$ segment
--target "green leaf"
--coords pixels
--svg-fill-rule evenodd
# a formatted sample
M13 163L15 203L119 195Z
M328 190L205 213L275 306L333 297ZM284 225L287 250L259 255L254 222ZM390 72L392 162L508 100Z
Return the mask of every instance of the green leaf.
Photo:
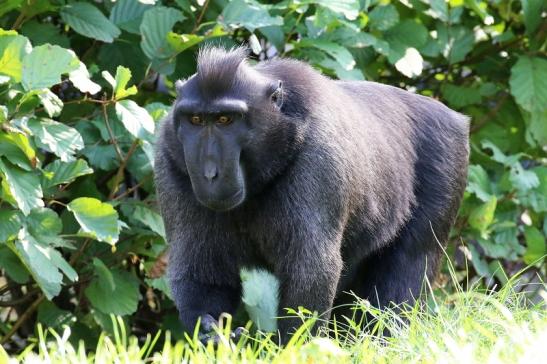
M143 15L145 11L151 8L151 5L143 3L138 0L117 0L112 10L108 19L122 29L135 34L140 34L139 27L143 18Z
M21 29L21 34L32 40L32 44L35 46L42 45L47 43L57 45L64 48L70 48L70 42L68 37L64 34L60 34L61 27L57 26L52 23L42 23L36 20L31 20L26 22L25 22Z
M51 117L58 116L61 112L63 107L63 103L61 99L49 89L40 90L37 94L47 114Z
M109 171L119 165L119 163L116 158L117 158L116 152L113 145L93 144L94 145L89 145L84 148L81 153L87 158L90 164L93 168L97 168L105 171Z
M26 217L25 222L27 227L31 235L35 236L39 241L42 236L54 236L61 233L62 229L62 222L56 212L48 208L36 208L31 211L31 213Z
M537 57L521 56L515 65L511 69L510 87L511 93L515 98L518 104L526 110L531 112L538 110L543 110L547 109L547 60Z
M451 64L463 61L467 55L473 48L475 40L473 31L463 26L439 26L437 29L438 34L437 39L442 50L443 55Z
M39 177L33 172L26 172L6 161L4 161L0 157L0 171L7 182L9 189L19 208L25 215L29 214L32 208L44 206L42 190L39 181Z
M39 322L46 327L51 328L63 328L64 324L69 326L72 322L76 321L76 316L72 312L67 310L63 310L57 307L53 302L49 301L43 301L38 308L37 317L38 322Z
M224 23L234 28L243 27L252 32L259 28L271 26L278 26L283 25L283 19L279 16L271 16L268 11L267 7L255 1L234 0L229 2L222 12L221 18Z
M313 3L321 6L325 8L329 9L335 13L343 13L345 17L349 20L354 20L359 16L360 5L358 1L350 0L339 0L335 1L329 0L309 0L307 1L300 1L301 4Z
M170 110L170 106L164 104L159 102L153 102L146 105L145 104L145 108L151 116L155 122L157 122L161 120L167 116Z
M0 4L0 16L1 16L16 8L20 7L24 0L6 0L1 3Z
M165 239L166 238L164 225L160 214L144 206L139 206L135 207L132 217L147 226L153 231Z
M333 58L341 65L343 69L347 70L351 70L355 67L356 63L352 55L346 48L339 45L335 43L322 40L314 40L304 39L298 43L298 46L305 47L311 47L319 49L323 51Z
M32 131L36 144L40 147L57 155L62 161L66 162L74 160L74 155L76 151L83 149L84 145L82 137L77 130L71 127L53 120L43 118L41 119L30 119L27 124L28 128Z
M95 273L98 278L98 282L101 287L101 289L106 290L114 291L116 289L116 285L112 274L108 267L98 258L93 258L93 264Z
M140 298L139 289L139 282L131 273L117 269L111 271L114 285L114 289L109 285L102 283L100 278L95 278L85 290L85 294L95 309L105 314L111 314L123 316L132 314L137 310L138 302Z
M46 189L56 185L71 183L78 177L93 173L93 169L90 168L85 160L81 159L76 159L78 160L67 162L63 162L59 160L56 160L49 164L44 169L44 177L42 180L42 185L44 189Z
M176 54L167 42L167 35L172 29L174 24L185 19L180 10L161 6L157 6L148 10L144 14L142 22L140 26L140 31L142 35L141 47L145 54L150 59L162 59L171 57Z
M61 75L71 72L79 67L79 61L73 52L55 45L46 44L35 48L23 59L22 70L22 84L26 90L34 90L47 88L61 82Z
M484 202L489 201L493 194L491 188L490 180L486 172L482 166L478 165L470 165L468 172L468 183L467 190L475 194L478 198Z
M524 234L526 242L527 248L525 255L523 257L525 263L529 264L533 263L547 254L547 247L545 237L540 230L532 226L524 226Z
M529 34L533 33L541 23L542 19L542 13L545 6L545 0L522 0L522 7L524 14L524 23L526 27L526 32Z
M530 116L527 120L529 121L527 130L535 141L539 143L540 146L547 146L547 107L543 111L535 110L531 112Z
M21 228L21 221L18 212L13 210L0 210L0 221L2 222L0 225L0 243L3 243L15 237Z
M423 59L418 51L414 48L410 47L405 49L403 56L395 62L395 66L397 70L406 76L412 78L420 75L423 69Z
M30 275L26 268L20 260L18 256L6 245L0 245L0 267L2 267L7 275L17 283L23 284L29 282ZM20 224L18 231L21 227Z
M63 273L72 281L77 281L78 275L57 250L49 246L44 246L37 241L24 227L19 233L18 238L14 245L15 251L21 260L25 265L46 296L50 300L60 292L63 277Z
M387 31L386 36L387 41L392 45L392 43L398 43L403 45L406 47L411 47L418 48L422 46L426 43L428 36L428 32L427 28L423 25L413 20L408 19L398 23Z
M76 2L64 6L60 12L63 21L74 29L78 33L84 36L108 43L110 43L121 34L120 30L109 20L104 16L102 12L90 3Z
M342 67L339 63L328 57L326 57L318 63L321 66L334 71L338 79L343 80L364 80L364 76L360 70L355 68L351 70L347 70Z
M169 45L176 53L180 53L191 47L198 44L203 41L205 37L199 35L191 34L180 34L169 32L167 35L167 41Z
M430 15L445 22L449 20L449 14L448 5L446 1L447 0L430 0L429 3L431 10L427 12Z
M489 200L473 210L470 215L468 220L471 227L479 231L484 239L488 238L487 230L494 220L494 216L497 204L497 198L493 195Z
M369 14L369 23L371 28L383 31L387 30L395 25L399 22L399 15L395 6L389 4L384 6L376 6Z
M116 103L115 108L117 117L123 124L126 129L134 136L141 139L147 139L149 135L154 133L154 122L152 118L145 109L139 106L133 100L123 100Z
M7 106L3 105L0 105L0 124L6 122L8 118L8 110Z
M28 39L13 32L7 32L0 29L0 73L9 76L16 82L20 82L23 74L23 60L26 55L31 52L32 48Z
M484 140L481 144L483 148L492 150L492 159L506 166L511 166L516 163L518 163L519 158L521 154L520 153L515 155L510 156L506 156L498 147L489 140Z
M514 187L521 191L525 191L533 188L538 187L540 182L537 175L533 171L529 170L525 170L520 163L516 163L511 166L509 179Z
M37 165L37 161L34 149L30 145L28 138L24 134L16 132L6 133L0 132L0 156L4 156L12 163L28 171L32 170Z
M118 240L120 228L118 220L118 213L110 204L104 203L94 198L81 197L70 202L67 207L69 211L73 212L76 219L79 223L83 232L88 234L94 238L100 241L106 242L113 245Z
M472 87L458 86L451 84L443 84L441 88L442 93L444 98L449 102L451 106L457 109L470 105L480 103L482 100L480 89L476 87Z
M123 98L137 94L137 89L134 85L129 88L125 88L131 78L131 72L129 69L122 66L118 66L117 69L113 87L114 89L114 95L117 100L123 99Z
M97 93L101 90L101 86L94 82L90 79L90 75L87 68L83 62L79 62L78 68L73 71L69 72L69 78L73 85L81 91L81 92L86 93L93 95Z

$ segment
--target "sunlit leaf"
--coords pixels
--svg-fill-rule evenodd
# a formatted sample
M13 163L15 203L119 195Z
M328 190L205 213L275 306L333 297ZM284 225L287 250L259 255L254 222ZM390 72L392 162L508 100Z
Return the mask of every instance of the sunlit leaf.
M67 206L68 210L72 212L79 223L83 232L88 234L98 240L113 244L117 242L119 236L120 228L118 221L118 214L111 204L104 203L94 198L81 197L70 202Z
M16 253L25 265L48 299L51 299L60 293L64 273L69 280L74 281L78 279L78 275L58 251L51 247L42 245L25 229L22 228L14 245Z
M80 63L73 52L55 45L46 44L35 48L23 59L22 70L22 83L26 90L34 90L47 88L61 82L61 75L66 74L77 69Z
M59 156L61 160L66 162L74 160L74 155L76 151L81 150L84 146L83 139L76 129L69 126L50 119L43 119L30 119L27 124L29 128L33 133L37 145Z
M42 200L42 189L40 185L39 177L33 172L28 172L23 170L0 158L0 174L2 174L6 181L11 194L15 200L19 208L25 215L29 214L31 209L37 207L43 207L44 203Z
M149 134L154 134L154 122L152 118L145 109L139 106L133 100L123 100L116 103L115 108L118 119L122 122L126 129L134 136L138 138L147 138Z
M252 32L259 28L279 25L283 25L283 19L279 16L271 16L264 5L252 0L248 1L240 0L232 0L228 4L223 10L221 19L224 23L233 27L244 27Z

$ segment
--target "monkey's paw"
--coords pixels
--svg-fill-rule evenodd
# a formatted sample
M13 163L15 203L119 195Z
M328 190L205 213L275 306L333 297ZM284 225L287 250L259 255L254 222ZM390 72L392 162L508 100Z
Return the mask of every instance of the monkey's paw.
M208 314L203 316L202 315L201 324L202 332L198 335L199 340L205 345L206 345L210 342L214 343L215 348L225 337L218 334L219 322L210 315ZM236 342L240 339L242 335L247 333L247 330L243 327L238 327L233 330L230 333L229 339Z

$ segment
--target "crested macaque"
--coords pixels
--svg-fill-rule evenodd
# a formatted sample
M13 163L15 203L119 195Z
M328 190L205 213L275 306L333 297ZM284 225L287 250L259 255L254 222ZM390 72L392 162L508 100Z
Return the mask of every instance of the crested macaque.
M251 65L246 59L246 51L241 48L229 50L209 46L198 53L197 73L187 80L176 82L177 98L168 117L162 122L156 147L155 176L158 198L170 246L168 279L184 327L191 332L199 320L203 333L212 329L222 313L233 313L241 299L240 268L260 267L271 271L279 280L279 316L286 316L286 308L304 307L328 318L334 305L346 302L350 291L380 307L391 304L412 303L419 296L424 278L433 280L465 187L468 158L468 119L433 99L379 83L360 81L339 81L327 78L305 63L290 59L275 59ZM277 321L282 342L301 322L290 318Z

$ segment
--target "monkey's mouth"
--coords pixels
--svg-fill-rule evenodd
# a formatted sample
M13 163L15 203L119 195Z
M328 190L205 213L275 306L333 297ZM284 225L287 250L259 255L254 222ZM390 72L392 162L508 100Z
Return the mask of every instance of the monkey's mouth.
M227 211L233 209L238 206L244 201L245 197L245 193L244 189L239 189L236 193L229 197L224 199L220 199L210 198L203 199L198 197L198 201L203 205L208 208L215 211L222 212Z

